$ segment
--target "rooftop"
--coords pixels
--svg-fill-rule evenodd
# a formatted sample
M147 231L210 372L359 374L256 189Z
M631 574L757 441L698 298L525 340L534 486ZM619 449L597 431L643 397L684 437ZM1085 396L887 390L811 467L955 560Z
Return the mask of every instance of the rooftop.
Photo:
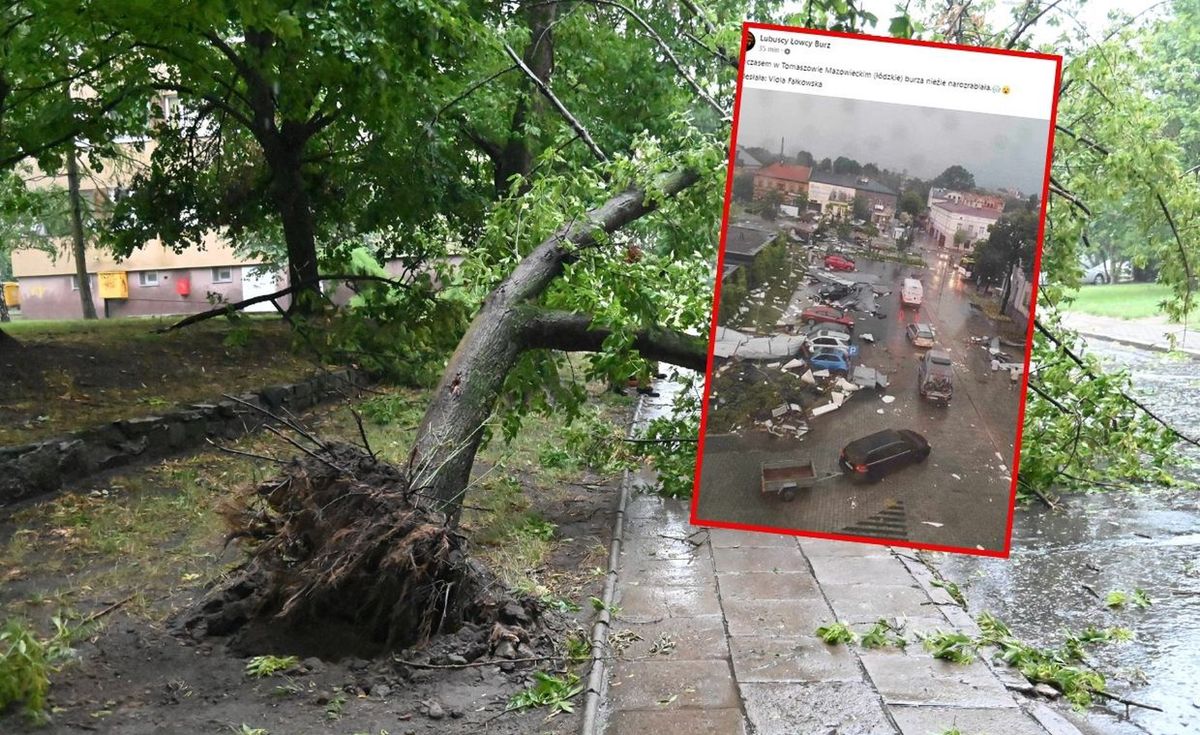
M932 208L939 208L954 214L978 217L994 221L998 219L1002 213L996 209L979 207L973 207L955 203L951 201L940 201L934 203Z
M829 172L812 172L811 181L864 191L893 196L898 196L897 192L879 182L860 175L848 174L837 174Z
M811 171L811 167L778 163L774 163L759 170L756 175L767 176L773 178L804 183L809 182Z
M728 229L725 247L727 253L735 254L753 257L775 238L776 233L751 226L732 224Z

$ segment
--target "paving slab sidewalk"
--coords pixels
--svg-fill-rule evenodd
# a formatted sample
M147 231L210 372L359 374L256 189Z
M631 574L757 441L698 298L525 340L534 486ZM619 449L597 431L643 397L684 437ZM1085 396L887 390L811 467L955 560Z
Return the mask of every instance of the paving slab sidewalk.
M620 609L610 627L611 662L597 732L612 735L663 732L716 733L759 735L937 735L955 727L967 734L1078 735L1079 731L1043 703L1016 697L1005 685L1024 682L1016 673L977 660L965 666L934 659L918 645L873 650L823 643L815 634L816 627L839 619L862 633L879 617L907 619L906 635L938 629L977 633L974 621L942 589L931 586L933 576L912 550L721 529L703 530L690 525L688 504L636 491L650 479L636 476L625 514L616 604Z
M1195 325L1187 329L1181 324L1170 323L1165 317L1160 316L1138 319L1125 319L1099 316L1076 312L1063 313L1063 325L1085 337L1123 343L1131 346L1158 351L1171 351L1169 335L1174 335L1175 350L1200 357L1200 332Z

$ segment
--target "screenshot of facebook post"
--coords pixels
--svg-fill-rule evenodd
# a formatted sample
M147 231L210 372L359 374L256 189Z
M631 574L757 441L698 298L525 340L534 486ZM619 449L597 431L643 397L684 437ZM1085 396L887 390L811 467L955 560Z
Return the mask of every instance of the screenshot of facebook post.
M1009 552L1057 90L1061 57L778 27L746 23L715 299L691 522L700 525L998 556Z

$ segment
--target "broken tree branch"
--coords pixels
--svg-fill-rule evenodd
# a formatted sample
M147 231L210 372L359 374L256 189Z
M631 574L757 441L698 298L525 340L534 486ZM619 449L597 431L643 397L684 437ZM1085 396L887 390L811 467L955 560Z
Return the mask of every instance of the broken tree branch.
M593 315L530 308L525 329L526 345L533 348L554 349L569 352L601 350L605 341L614 333L611 329L593 325ZM702 372L707 365L707 344L703 338L663 328L654 327L636 332L630 347L648 360L663 362Z
M686 70L669 46L661 36L644 18L631 8L615 0L584 0L597 5L606 5L619 9L638 23L662 50L668 61L685 81L702 100L723 117L728 115L728 111L723 108L705 92Z
M271 293L223 305L214 309L192 315L170 325L157 329L154 333L167 333L210 319L241 311L250 306L260 303L270 302L298 291L312 287L323 281L370 281L386 283L398 287L407 287L408 284L381 276L356 274L333 274L322 276L295 284Z
M570 126L576 131L598 160L603 163L607 162L608 158L595 142L591 135L554 94L546 83L532 71L520 56L506 43L504 49L514 63L535 85Z

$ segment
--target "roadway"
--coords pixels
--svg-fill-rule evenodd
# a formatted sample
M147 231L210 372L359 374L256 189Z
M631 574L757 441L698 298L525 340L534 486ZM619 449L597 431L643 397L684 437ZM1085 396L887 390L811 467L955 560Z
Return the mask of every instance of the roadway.
M893 290L878 299L878 317L857 312L855 335L872 334L875 344L859 340L857 363L884 370L892 384L885 392L858 391L837 411L809 419L810 432L800 439L776 437L761 431L706 436L696 518L799 531L811 531L1002 551L1008 522L1012 462L1020 398L1020 382L1013 382L1007 372L991 372L988 350L969 341L971 336L994 335L992 322L969 305L969 287L956 272L957 256L932 248L925 252L928 268L859 259L859 270L878 277L879 288ZM789 504L759 494L759 467L761 462L797 458L813 459L818 474L835 474L840 450L847 442L885 428L908 428L923 434L933 447L927 462L905 468L872 485L859 485L840 475L821 483ZM905 338L905 325L918 320L934 324L939 347L952 353L955 372L955 395L949 407L939 407L920 398L917 388L918 361L924 351L911 346ZM911 274L924 283L924 301L919 309L900 308L899 283ZM1015 362L1024 357L1011 350ZM883 395L895 397L885 404Z

